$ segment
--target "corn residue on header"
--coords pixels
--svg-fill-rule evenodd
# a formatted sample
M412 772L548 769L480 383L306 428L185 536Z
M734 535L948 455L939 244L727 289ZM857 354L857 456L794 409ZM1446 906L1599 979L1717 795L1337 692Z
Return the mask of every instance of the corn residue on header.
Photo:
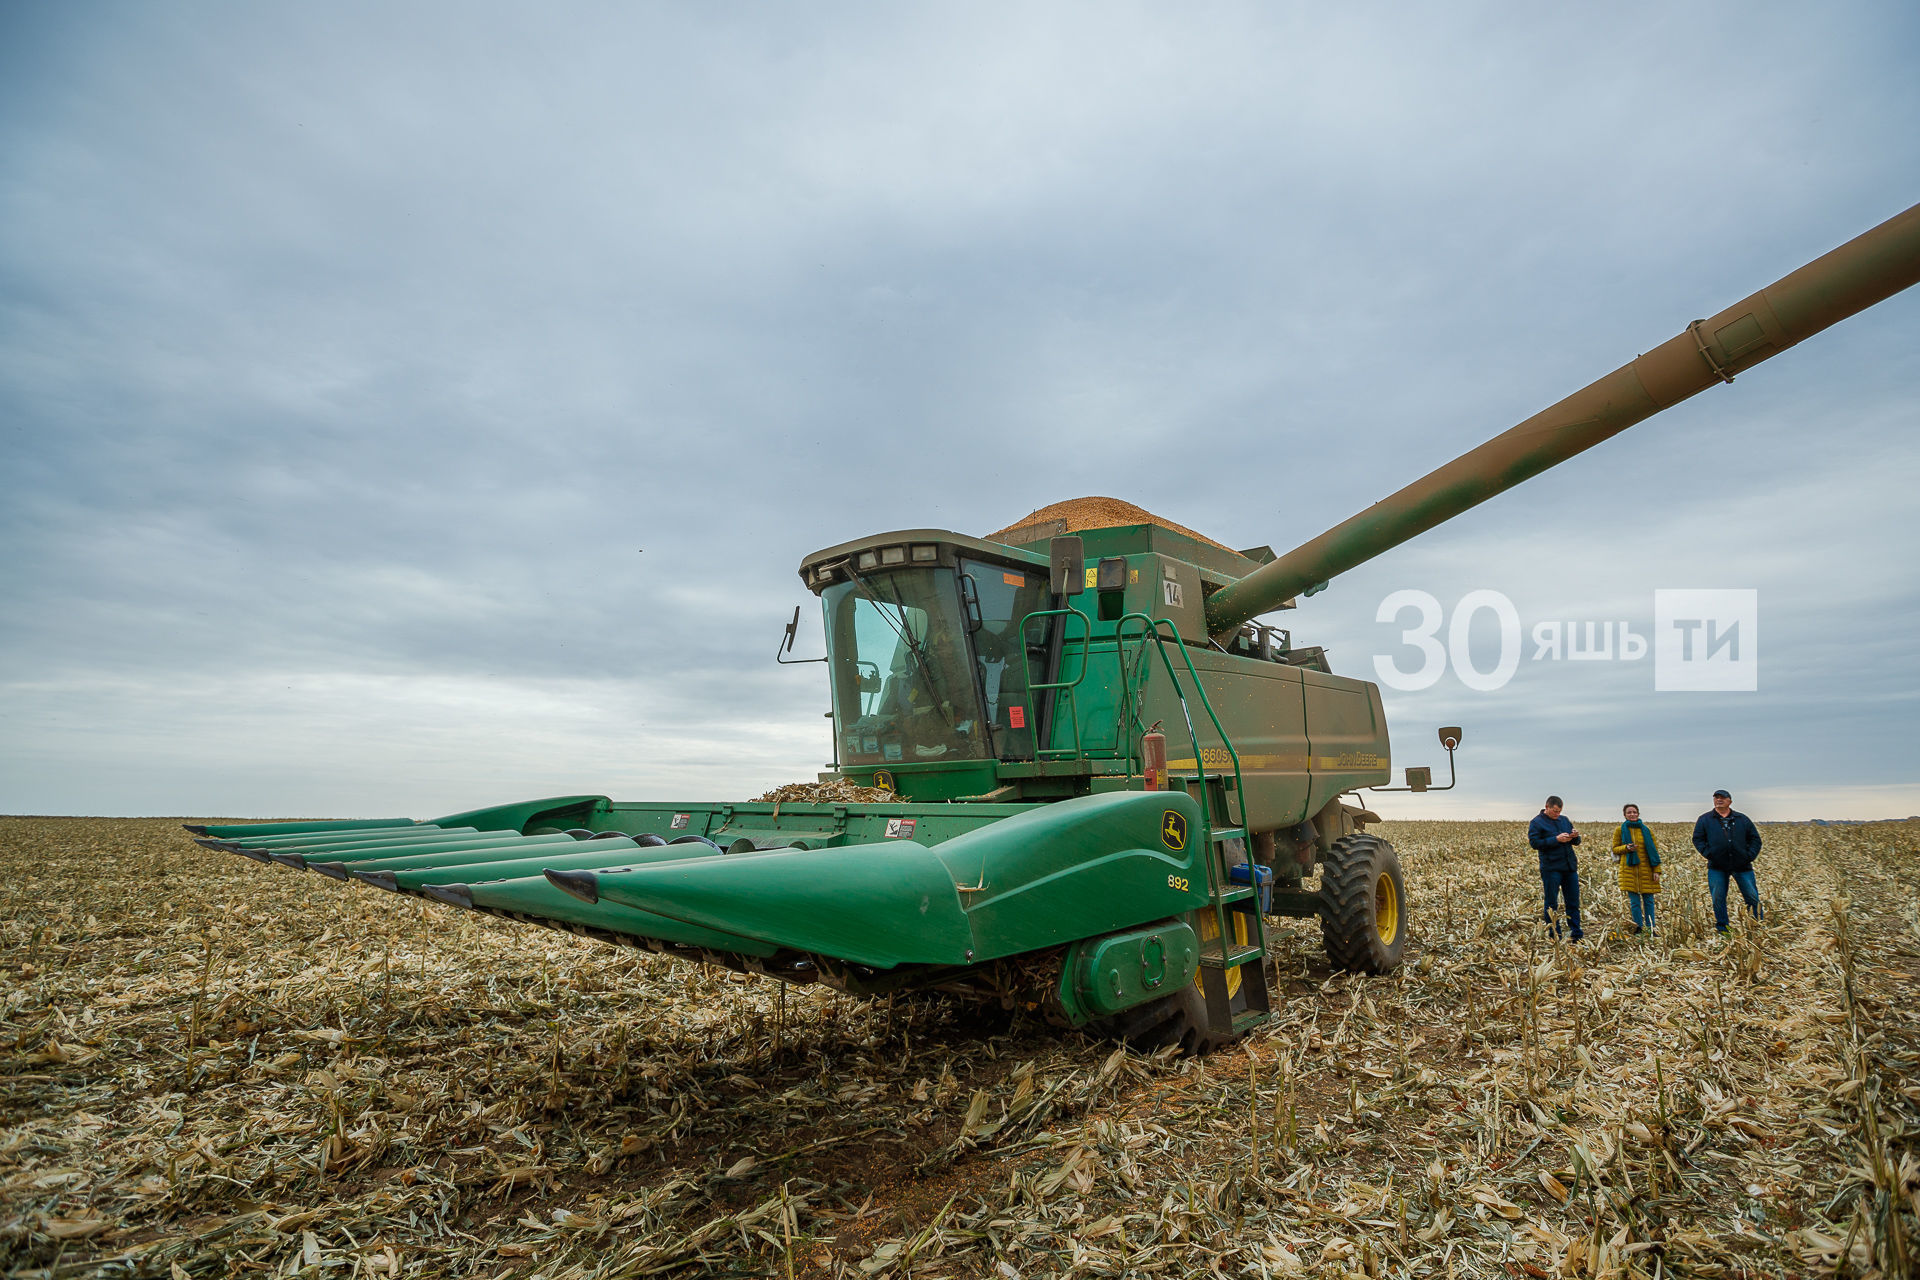
M1063 501L1041 508L987 536L991 540L999 540L1013 531L1053 521L1064 521L1066 533L1131 525L1152 524L1174 531L1220 549L1229 551L1233 549L1177 523L1158 516L1134 504L1110 497L1088 496Z

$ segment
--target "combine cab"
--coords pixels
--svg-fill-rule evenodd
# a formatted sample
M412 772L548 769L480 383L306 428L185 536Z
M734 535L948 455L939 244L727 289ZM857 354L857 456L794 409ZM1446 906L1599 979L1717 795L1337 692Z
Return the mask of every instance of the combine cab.
M984 539L928 528L881 534L812 553L799 573L824 610L836 764L822 782L856 785L884 802L669 804L570 795L434 819L191 827L203 845L378 888L793 982L821 982L858 995L926 986L1031 1003L1056 1020L1149 1047L1172 1044L1197 1053L1231 1040L1268 1016L1267 920L1315 916L1337 967L1378 974L1400 964L1410 914L1393 848L1364 829L1376 817L1348 797L1389 783L1389 738L1376 686L1331 674L1322 651L1254 618L1291 605L1344 571L1920 279L1919 205L1625 366L1280 558L1263 547L1237 552L1107 499L1093 516L1069 503ZM1428 790L1429 770L1411 769L1404 790ZM1460 729L1439 731L1450 762Z

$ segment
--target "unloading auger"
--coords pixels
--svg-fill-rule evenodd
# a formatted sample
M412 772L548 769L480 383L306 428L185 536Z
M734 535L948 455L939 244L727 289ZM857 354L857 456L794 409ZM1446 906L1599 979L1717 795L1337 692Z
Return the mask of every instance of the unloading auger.
M1056 1020L1147 1045L1206 1051L1265 1019L1271 1003L1263 961L1268 917L1318 917L1331 961L1348 971L1387 972L1400 963L1409 921L1404 881L1392 846L1364 830L1376 816L1342 797L1389 781L1389 740L1376 685L1331 674L1322 649L1295 645L1289 631L1253 621L1345 571L1920 280L1920 206L1914 207L1669 341L1279 558L1263 547L1234 552L1146 515L1070 532L1067 520L1039 518L984 539L928 528L865 537L806 556L799 576L823 604L832 702L835 780L886 789L886 802L631 804L597 796L557 797L436 818L189 827L206 846L455 906L795 982L820 981L859 995L917 987L1005 994L1000 966L1043 975L1032 1002ZM1408 769L1406 790L1428 790L1430 770ZM1439 731L1450 761L1461 731Z

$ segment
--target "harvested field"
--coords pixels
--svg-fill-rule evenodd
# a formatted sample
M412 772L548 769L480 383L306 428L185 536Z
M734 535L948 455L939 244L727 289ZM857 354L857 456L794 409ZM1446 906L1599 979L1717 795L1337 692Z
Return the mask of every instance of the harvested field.
M1701 875L1680 827L1654 825L1671 852L1660 938L1618 937L1624 912L1603 859L1587 859L1588 943L1551 947L1534 921L1537 883L1518 823L1393 823L1381 829L1402 851L1416 915L1409 966L1389 979L1330 975L1312 925L1281 925L1275 960L1287 1001L1269 1028L1207 1061L1146 1060L1082 1038L926 1001L860 1003L825 991L754 982L197 849L171 820L0 819L6 1113L0 1131L0 1260L13 1275L573 1277L712 1274L797 1276L1342 1275L1440 1277L1913 1275L1908 1251L1920 1209L1920 1014L1920 823L1764 828L1765 925L1713 943Z

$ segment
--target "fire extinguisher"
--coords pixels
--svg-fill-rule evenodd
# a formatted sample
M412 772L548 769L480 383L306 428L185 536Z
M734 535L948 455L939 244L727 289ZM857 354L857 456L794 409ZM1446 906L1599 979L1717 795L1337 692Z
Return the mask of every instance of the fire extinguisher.
M1142 737L1142 757L1146 791L1157 791L1165 789L1167 778L1167 762L1165 737L1160 731L1161 722L1157 721Z

